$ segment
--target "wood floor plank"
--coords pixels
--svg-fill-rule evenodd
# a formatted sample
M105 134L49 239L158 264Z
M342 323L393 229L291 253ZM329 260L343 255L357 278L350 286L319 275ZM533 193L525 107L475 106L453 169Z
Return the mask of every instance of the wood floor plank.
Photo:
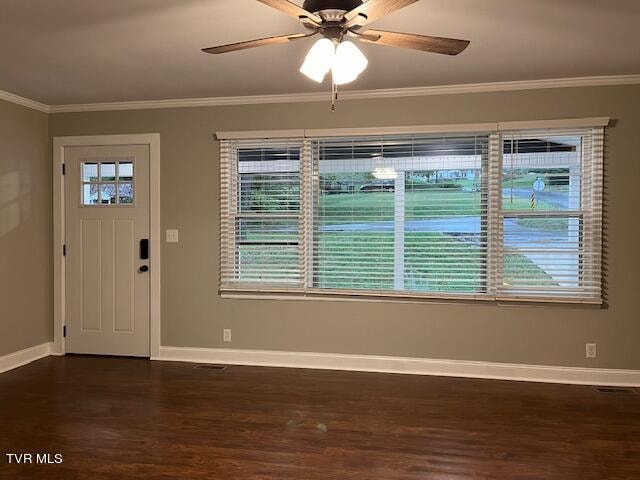
M388 480L542 480L636 480L640 478L640 395L604 395L592 387L367 373L228 366L224 371L196 370L192 364L155 362L136 359L71 356L59 358L50 357L0 376L0 479L105 479L195 479L334 480L353 479ZM5 453L62 453L64 462L59 465L8 465Z

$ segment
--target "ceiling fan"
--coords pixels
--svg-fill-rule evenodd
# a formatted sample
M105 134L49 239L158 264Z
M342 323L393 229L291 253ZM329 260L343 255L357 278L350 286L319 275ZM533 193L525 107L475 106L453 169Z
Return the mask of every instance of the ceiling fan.
M205 53L220 54L269 45L282 44L319 35L323 37L311 48L300 70L303 74L320 84L331 70L334 99L337 86L353 82L366 68L369 62L356 45L347 38L352 38L367 43L392 46L448 55L459 55L471 42L463 40L385 31L365 28L368 24L418 1L412 0L304 0L303 8L287 0L257 0L299 20L310 32L272 37L202 49Z

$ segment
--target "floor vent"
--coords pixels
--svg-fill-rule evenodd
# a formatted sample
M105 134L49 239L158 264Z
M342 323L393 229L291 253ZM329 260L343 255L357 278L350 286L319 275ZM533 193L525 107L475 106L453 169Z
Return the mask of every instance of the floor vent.
M205 364L198 364L193 367L195 369L201 370L218 371L223 371L227 368L225 365Z
M631 388L617 387L596 387L597 391L604 394L623 395L629 395L638 394L635 390Z

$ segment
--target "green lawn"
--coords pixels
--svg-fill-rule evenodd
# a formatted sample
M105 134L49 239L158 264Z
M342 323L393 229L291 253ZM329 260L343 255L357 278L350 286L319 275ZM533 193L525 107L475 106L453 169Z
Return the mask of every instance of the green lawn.
M504 257L504 270L503 275L505 283L513 287L524 286L557 286L558 284L555 280L525 256L520 254L508 253ZM518 278L527 278L527 282L518 281Z
M569 227L569 220L566 218L518 218L518 224L524 227L541 230L560 230L567 231Z
M503 187L505 188L532 189L536 179L541 177L546 183L546 190L561 191L569 191L569 185L562 184L558 185L554 180L558 180L561 177L565 177L561 180L567 181L568 175L556 174L554 178L550 179L548 175L545 175L536 173L520 176L516 176L512 179L510 178L508 173L506 173L503 178ZM552 182L556 184L551 185Z
M484 253L480 247L445 234L435 233L408 233L405 237L405 290L422 292L471 293L482 293L484 279ZM390 233L350 233L321 233L320 238L317 271L322 273L315 278L315 285L320 288L343 289L363 289L394 290L394 235ZM523 268L529 271L533 277L535 284L544 285L555 284L549 276L526 257L522 255L512 254L505 258L505 273L509 274Z
M323 272L314 281L319 288L348 289L354 288L388 290L394 290L394 233L350 232L346 233L320 233L319 240L316 271ZM448 235L437 233L408 233L405 237L405 288L414 291L481 292L483 269L483 251L479 246L464 242ZM240 247L239 261L242 278L246 281L257 281L268 277L282 281L289 280L297 269L298 260L297 247L291 247L250 245ZM252 235L245 239L255 242L275 240L273 235Z
M333 232L319 234L319 240L316 271L320 272L314 280L314 287L332 289L371 289L392 291L394 287L394 232ZM479 245L442 233L406 233L405 238L405 290L424 292L481 293L484 286L484 253ZM394 220L394 192L354 192L320 196L319 213L324 224L353 223ZM456 216L476 216L481 214L481 192L465 192L460 188L444 189L408 190L405 196L405 219L409 220ZM239 264L253 273L242 279L257 281L271 277L285 281L293 279L298 262L297 249L293 247L243 246ZM535 285L554 285L553 279L525 256L518 254L510 254L505 257L505 278L507 282L517 271L526 270L530 272ZM528 218L520 220L521 224L540 229L567 229L567 219L543 219ZM247 233L245 240L260 241L295 241L295 233L274 232L266 237L257 230ZM515 198L504 202L504 210L530 211L530 199ZM538 204L538 208L554 210L550 205Z
M394 233L362 233L321 233L320 238L317 271L321 273L314 279L318 288L394 290ZM449 236L436 233L407 234L405 256L405 288L414 291L477 292L483 288L480 281L482 267L481 252L478 247L460 242ZM444 270L455 267L456 272L453 276Z
M333 195L321 195L320 200L320 214L327 223L339 223L354 220L359 222L374 221L392 221L394 217L394 192L375 192L369 193L355 192ZM456 215L479 215L481 211L481 193L470 193L457 189L444 189L442 190L407 191L405 195L405 219L425 219Z
M534 183L536 179L540 177L540 175L536 174L520 176L515 176L513 179L509 178L509 174L505 174L503 182L503 187L506 188L514 187L515 188L520 188L532 189Z
M394 291L394 234L369 232L339 232L335 233L320 233L316 269L319 273L314 279L314 287L330 289L368 289ZM484 250L479 246L442 233L407 233L405 237L405 290L423 292L468 293L482 293L484 280ZM296 281L299 260L297 247L263 246L240 246L239 263L242 281L263 281L269 279L278 283ZM518 254L508 254L505 258L505 278L508 283L517 272L527 270L535 285L555 285L553 279L525 256ZM250 236L251 241L273 240L262 236Z

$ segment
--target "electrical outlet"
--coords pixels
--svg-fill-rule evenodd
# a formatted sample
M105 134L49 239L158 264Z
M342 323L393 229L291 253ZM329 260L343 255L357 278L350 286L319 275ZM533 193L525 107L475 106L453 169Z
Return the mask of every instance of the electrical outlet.
M169 243L179 243L179 231L175 229L169 229L167 230L166 231L166 242Z
M586 346L586 358L593 359L597 357L597 344L595 343L587 343Z
M223 341L226 343L228 343L232 341L231 333L231 329L223 329Z

